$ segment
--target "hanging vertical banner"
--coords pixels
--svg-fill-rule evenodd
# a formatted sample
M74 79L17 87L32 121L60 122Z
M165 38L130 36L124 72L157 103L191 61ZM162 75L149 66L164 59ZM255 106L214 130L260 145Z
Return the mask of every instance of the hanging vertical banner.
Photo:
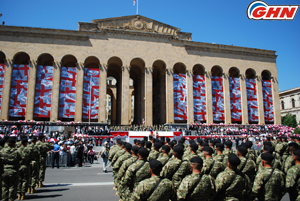
M5 64L0 64L0 109L1 111L2 100L2 96L3 86L4 76L5 68Z
M256 122L258 122L258 108L257 99L256 84L256 80L254 79L246 79L247 98L248 112L249 121Z
M264 108L264 112L265 122L274 122L273 104L272 94L272 90L271 81L269 80L262 80L262 88L263 96Z
M206 121L206 105L205 86L205 76L203 75L194 75L193 78L193 90L194 108L194 120L197 121Z
M60 92L59 97L59 117L62 118L74 118L75 114L75 108L76 88L76 84L77 68L75 67L62 67L61 70Z
M186 79L186 75L184 74L173 74L174 93L174 120L187 120L187 96Z
M84 78L83 97L83 108L82 113L83 119L89 119L89 117L92 119L96 119L98 118L98 114L99 94L99 76L100 70L98 69L91 69L85 68L84 71Z
M239 78L231 77L229 78L230 94L231 114L231 117L232 121L242 121L242 117L241 102L240 82L240 80Z
M41 117L50 118L51 105L52 89L53 81L52 83L53 77L53 66L38 66L37 68L36 85L35 94L34 113L34 117Z
M224 111L224 104L223 85L223 78L219 76L213 76L211 77L212 85L212 96L213 114L213 120L216 121L223 121L225 120Z
M27 95L28 84L29 66L27 65L16 65L16 63L13 67L12 77L11 84L10 97L9 116L14 117L25 117L26 113Z

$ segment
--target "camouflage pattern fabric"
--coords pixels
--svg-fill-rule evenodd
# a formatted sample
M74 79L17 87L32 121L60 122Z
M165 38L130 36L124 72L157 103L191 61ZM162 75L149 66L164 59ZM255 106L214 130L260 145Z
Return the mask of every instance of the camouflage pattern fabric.
M120 149L120 150L116 152L116 153L111 161L111 165L114 166L114 164L120 156L124 154L126 151L124 149Z
M293 166L287 171L286 180L285 187L286 185L286 192L288 192L291 201L300 200L300 180L299 182L300 174L300 164L297 164Z
M21 159L19 162L20 167L19 170L19 175L18 188L18 192L19 194L27 192L28 187L29 175L30 171L31 155L31 149L27 146L21 146L18 150L19 154L20 152Z
M215 194L215 182L213 178L209 175L204 174L203 177L201 174L196 174L192 173L194 174L188 175L182 180L182 181L177 191L177 200L200 201L204 201L211 200L214 198ZM192 189L196 184L199 180L201 176L202 176L200 183L193 189Z
M215 161L211 158L208 158L204 160L202 172L205 174L209 174L210 175L215 179L219 173L223 171L225 168L225 166L221 163L217 161ZM213 167L210 166L214 165L213 166Z
M168 162L170 158L168 156L164 155L160 157L157 159L157 160L161 162L163 166Z
M266 182L267 178L268 179L272 172L272 168L264 168L259 172L257 173L252 189L252 197L256 197L260 200L265 200L280 201L283 195L283 193L285 189L285 182L284 175L280 170L276 169L274 170L272 175L268 181Z
M248 161L245 157L240 157L241 162L239 166L238 165L237 169L242 172L248 176L251 182L252 183L253 183L255 178L256 172L256 165L254 161L249 158L248 157ZM244 169L241 169L242 168Z
M157 159L160 153L159 152L155 150L151 150L151 152L150 152L148 157L147 160L149 161L153 159Z
M163 179L159 184L155 190L151 193L152 189L155 188L155 187L160 180L160 176L154 176L152 177L144 180L139 183L134 190L131 197L127 200L134 201L146 200L151 201L168 201L173 197L174 191L171 181L167 179Z

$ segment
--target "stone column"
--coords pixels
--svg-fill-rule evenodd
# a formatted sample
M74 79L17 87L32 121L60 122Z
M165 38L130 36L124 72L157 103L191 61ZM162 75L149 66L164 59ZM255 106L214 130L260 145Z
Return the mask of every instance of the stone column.
M27 92L27 99L26 110L26 114L25 119L28 120L33 120L34 114L34 110L35 94L36 80L37 66L37 62L33 60L31 62L30 60L29 71L28 83Z
M10 97L11 81L13 69L13 61L9 59L6 59L5 62L5 68L3 86L2 96L1 111L1 120L8 120L9 118L9 107Z
M167 123L166 122L166 113L167 115L166 110L166 84L165 79L166 81L166 76L164 72L163 74L158 76L160 76L160 82L159 86L161 87L160 90L160 109L159 107L160 111L160 120L159 124Z
M242 124L249 124L248 110L247 99L247 94L246 83L246 79L245 75L241 75L240 80L240 85L241 101L242 117Z
M173 80L173 69L166 69L166 123L174 123L174 97Z
M54 62L53 65L53 83L52 90L51 107L50 120L51 122L55 121L54 122L58 120L58 115L59 101L60 83L61 66L61 62Z
M107 68L108 68L107 64L103 64L98 67L100 67L99 82L99 95L98 118L98 122L105 123L106 123L106 102L107 84ZM116 102L116 100L113 101ZM112 114L111 117L112 119Z
M129 95L129 83L130 67L128 66L123 66L122 69L122 90L121 107L121 125L128 125L129 123L128 114L129 110L128 105L129 107L128 101L130 100Z
M274 120L274 124L281 124L281 114L280 107L279 90L277 77L276 77L271 80L272 86L272 94L273 104Z
M74 120L75 122L82 121L82 117L83 101L83 94L84 76L84 64L80 63L77 63L77 72L76 89L75 107L75 116Z
M257 82L256 85L257 95L258 111L259 124L263 125L265 124L264 113L263 95L262 88L262 81L261 83L262 78L259 76L258 75L256 82Z
M145 94L145 126L152 126L153 122L153 109L152 105L153 101L153 87L152 83L153 77L153 67L147 67L149 68L145 68L145 90L144 88Z
M193 90L193 73L189 70L187 70L186 73L186 77L187 95L187 124L191 124L194 123L194 113Z
M208 124L213 123L213 116L212 99L212 91L211 76L210 72L206 72L205 83L206 102L206 123Z
M229 76L228 74L224 74L223 79L223 86L224 102L224 110L225 120L225 124L231 124L231 108L230 93Z

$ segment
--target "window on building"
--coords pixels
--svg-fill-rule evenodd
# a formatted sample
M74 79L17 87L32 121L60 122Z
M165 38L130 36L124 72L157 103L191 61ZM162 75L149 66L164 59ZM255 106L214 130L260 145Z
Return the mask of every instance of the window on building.
M285 108L284 101L281 101L281 106L283 111Z
M295 100L296 99L292 98L292 108L295 108Z

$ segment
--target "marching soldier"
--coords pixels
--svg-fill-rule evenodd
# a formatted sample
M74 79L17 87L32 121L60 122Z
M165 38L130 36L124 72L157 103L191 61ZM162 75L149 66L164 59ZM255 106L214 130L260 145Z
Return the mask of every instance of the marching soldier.
M261 161L263 168L256 175L252 189L252 197L256 197L260 200L265 200L280 201L283 195L283 193L285 189L285 182L284 175L281 171L276 168L272 168L272 161L274 160L274 156L270 153L264 153L262 154L261 155Z
M19 200L23 200L25 196L25 192L27 191L29 178L30 169L31 157L31 150L27 145L28 142L27 137L21 139L21 146L18 150L19 154L20 152L21 159L19 162L20 167L18 177L19 175L18 182L18 198Z
M160 153L159 150L161 147L161 143L157 142L155 142L154 145L154 149L150 151L148 158L148 162L149 161L153 159L157 159Z
M246 175L238 170L237 168L240 163L240 159L234 154L230 154L228 157L228 163L227 161L228 168L227 168L217 176L215 183L216 185L216 189L217 197L214 199L218 201L225 200L245 200L250 193L251 191L251 183L247 175Z
M254 161L250 159L250 158L249 154L246 159L247 152L248 154L248 149L244 146L239 146L237 151L237 155L239 158L241 162L237 169L242 172L248 176L252 184L254 181L254 180L256 173L256 165Z
M223 171L225 169L224 165L220 162L217 161L212 159L213 149L211 147L207 146L206 145L203 149L205 160L204 159L203 172L204 174L208 174L212 176L215 179L219 173Z
M138 184L141 181L147 178L150 178L151 174L149 170L150 164L149 166L149 162L147 162L147 158L149 154L148 150L146 148L142 147L141 147L138 152L138 156L139 160L134 163L135 164L130 165L126 172L123 181L122 179L122 184L125 188L122 193L125 198L131 197L130 196L133 190Z
M300 187L299 189L300 183L299 179L300 177L300 150L295 150L293 153L293 160L295 163L295 165L290 168L287 172L286 179L286 192L290 193L289 194L290 200L293 201L300 200Z
M168 201L173 197L174 191L172 184L172 182L168 179L163 179L159 176L162 169L162 163L157 160L153 159L149 162L150 166L150 170L151 178L146 179L142 181L138 184L134 190L130 199L128 200L132 201L149 200L153 200Z
M162 151L163 155L157 159L157 160L161 162L163 166L170 160L170 157L168 155L170 151L170 147L167 145L163 145L162 147Z
M197 157L194 157L190 160L191 164L192 174L185 177L182 181L177 191L177 199L180 201L186 200L189 201L203 201L212 200L215 194L215 182L213 178L209 175L205 174L202 174L201 171L203 165L203 161L200 157L196 156Z
M34 135L31 139L31 143L27 146L31 149L31 160L32 158L30 165L30 169L28 187L28 192L29 194L33 194L35 190L35 188L38 184L39 168L39 151L37 146L36 145L37 138Z
M21 157L18 151L15 147L16 142L14 138L9 138L7 142L7 146L6 146L1 150L1 154L3 158L4 170L4 172L2 176L2 200L5 201L11 200L15 200L17 193L18 178L19 164Z

